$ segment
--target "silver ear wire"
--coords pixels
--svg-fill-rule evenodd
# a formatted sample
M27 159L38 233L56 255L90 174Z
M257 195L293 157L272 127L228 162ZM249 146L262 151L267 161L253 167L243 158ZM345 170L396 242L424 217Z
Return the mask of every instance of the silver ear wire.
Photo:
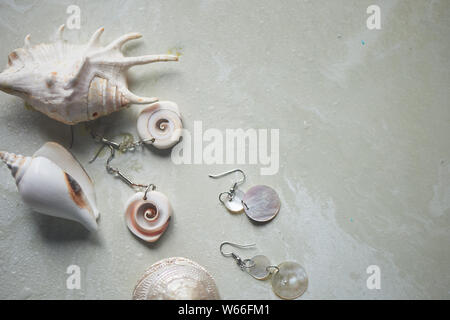
M242 184L246 181L246 176L242 169L237 168L219 174L213 175L214 174L209 174L209 177L212 178L216 179L235 172L240 172L242 175L242 179L236 182L235 185L236 186Z
M233 243L231 242L226 241L222 242L219 248L219 249L221 253L224 257L229 257L233 255L233 252L225 253L223 249L224 246L227 245L238 248L248 248L255 247L255 244L242 245Z
M223 248L226 244L227 245L238 248L248 248L256 246L254 245L256 244L241 245L226 241L222 242L219 248L221 254L225 257L231 257L235 260L237 264L241 269L241 270L245 270L251 268L255 266L255 262L251 259L241 259L238 255L233 252L224 253Z
M233 184L229 191L221 192L219 195L219 201L223 204L225 204L223 199L221 198L224 194L228 195L228 199L231 200L234 198L235 193L238 186L239 185L243 184L246 180L246 176L242 169L237 168L215 175L211 174L207 175L211 178L215 179L220 178L229 174L236 172L240 172L242 175L242 179L238 181Z
M143 200L147 200L147 196L148 192L156 189L156 186L152 183L147 185L135 183L132 181L117 168L111 167L110 163L115 157L115 150L123 150L122 145L104 138L105 137L95 136L93 133L92 135L96 141L103 143L103 145L96 154L89 162L90 164L97 159L103 148L107 146L110 150L110 155L107 160L105 165L107 172L114 175L118 177L128 185L133 188L145 189ZM144 143L141 139L140 141L131 143L126 147L127 151L131 148L135 148L135 147Z
M114 148L122 152L134 151L137 147L141 146L144 144L150 144L155 142L155 138L133 141L123 141L122 143L118 143L110 140L91 131L91 135L94 140L113 147ZM92 161L96 159L91 160Z
M228 191L224 191L226 192L221 192L218 197L220 202L224 205L225 205L225 201L222 198L223 195L227 195L229 200L232 199L233 199L234 194Z

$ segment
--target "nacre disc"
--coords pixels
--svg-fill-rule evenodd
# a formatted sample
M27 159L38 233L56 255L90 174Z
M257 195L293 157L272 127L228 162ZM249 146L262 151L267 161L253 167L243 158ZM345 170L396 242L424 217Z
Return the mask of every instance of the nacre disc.
M232 213L239 213L243 211L244 207L242 203L242 199L244 198L244 194L241 190L237 189L238 190L235 190L234 196L231 200L227 197L223 202L225 207Z
M249 189L245 194L243 198L245 212L250 219L257 222L265 222L269 221L275 217L279 212L281 203L278 195L275 190L270 187L263 185L256 185Z
M275 294L284 299L294 299L302 295L306 290L308 286L308 277L304 268L299 264L295 262L284 262L277 266L279 270L272 276L272 287Z
M207 270L197 263L188 259L179 257L174 257L161 260L152 265L145 273L134 289L133 296L133 300L215 300L220 299L219 293L214 280Z
M270 274L270 273L267 269L268 266L270 266L270 261L266 256L262 255L258 255L251 258L251 260L254 264L251 268L247 268L247 272L256 279L261 280L263 280L267 278Z

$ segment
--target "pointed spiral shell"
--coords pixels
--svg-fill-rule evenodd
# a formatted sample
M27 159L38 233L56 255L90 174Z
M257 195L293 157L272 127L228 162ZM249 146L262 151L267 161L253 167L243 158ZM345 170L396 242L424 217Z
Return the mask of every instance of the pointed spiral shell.
M146 197L144 200L145 194L142 192L137 193L130 198L126 206L125 218L128 228L134 235L147 242L154 242L159 239L168 227L172 214L172 208L166 196L158 191L152 191L147 193Z
M0 151L0 158L7 166L11 171L12 176L16 179L16 184L19 184L21 179L23 175L30 163L32 159L31 157L26 157L21 155L17 155L13 153L11 153Z
M219 293L217 287L213 278L204 267L195 262L185 258L179 257L172 257L157 262L148 269L136 286L133 295L133 300L216 300L220 299Z
M17 188L24 202L36 212L76 221L84 225L89 230L94 232L97 228L97 219L99 215L96 205L94 190L92 182L87 174L78 162L68 151L58 144L49 142L42 147L31 157L23 156L5 152L0 152L0 159L7 165L16 181Z
M178 107L176 103L168 101L162 101L150 105L144 108L138 117L137 126L138 133L141 139L147 141L154 139L153 145L159 149L166 149L175 145L180 139L183 127Z
M121 109L129 106L129 101L120 90L120 88L107 79L101 77L96 76L92 80L89 86L88 96L87 111L87 115L89 120L93 120Z

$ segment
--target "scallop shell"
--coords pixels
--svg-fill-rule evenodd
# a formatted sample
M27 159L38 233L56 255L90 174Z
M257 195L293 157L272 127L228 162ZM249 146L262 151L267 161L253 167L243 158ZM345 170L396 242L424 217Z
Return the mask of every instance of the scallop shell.
M176 103L168 101L162 101L150 105L146 107L141 111L137 121L137 128L140 138L145 141L149 141L153 139L152 145L159 149L166 149L171 147L177 143L180 139L183 126L182 124L180 112Z
M25 39L25 47L14 50L9 56L7 68L0 75L0 89L8 93L22 98L35 109L58 121L71 125L81 122L96 119L127 107L130 103L145 104L156 102L157 98L140 97L132 93L128 89L126 73L129 68L138 65L162 61L177 61L179 57L171 55L150 55L135 57L125 57L120 50L127 41L142 37L139 33L130 33L120 37L106 46L101 46L99 39L105 28L98 29L92 36L87 44L72 44L63 40L62 36L64 24L58 30L58 38L55 42L48 44L31 45L29 34Z
M177 257L173 257L159 261L151 266L145 273L134 289L133 296L133 300L216 300L220 299L219 293L217 287L213 278L204 267L195 262L185 258Z
M5 152L0 152L0 159L6 163L16 181L17 188L24 202L34 210L44 214L76 221L84 225L89 230L94 232L97 228L97 220L99 213L97 209L94 189L92 180L70 152L60 145L53 142L48 142L31 157L23 156Z
M126 207L125 218L128 228L133 234L145 241L150 242L154 242L159 239L168 227L173 211L167 197L161 193L156 191L152 191L147 193L146 199L144 199L144 193L142 192L137 193L129 199Z

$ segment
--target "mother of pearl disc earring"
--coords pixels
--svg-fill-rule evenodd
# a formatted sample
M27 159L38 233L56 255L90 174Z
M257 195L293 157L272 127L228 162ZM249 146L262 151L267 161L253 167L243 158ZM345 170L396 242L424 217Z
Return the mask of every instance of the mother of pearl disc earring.
M232 257L236 262L242 271L246 272L256 279L263 280L271 278L272 289L276 295L283 299L294 299L299 297L307 290L308 284L308 277L304 268L296 262L288 261L280 264L276 266L271 264L269 259L263 255L257 255L250 259L242 259L236 254L232 252L224 252L223 247L227 245L238 248L244 248L253 247L255 244L247 245L241 245L228 242L223 242L220 246L220 252L225 257Z
M281 203L278 195L276 191L270 187L265 185L258 185L254 186L245 193L237 188L239 185L244 183L246 179L245 173L240 169L234 169L216 175L210 174L209 177L214 178L219 178L232 173L237 172L242 173L242 179L233 184L229 191L226 191L219 194L219 200L231 213L238 213L244 211L250 219L256 222L267 222L273 219L279 212Z

